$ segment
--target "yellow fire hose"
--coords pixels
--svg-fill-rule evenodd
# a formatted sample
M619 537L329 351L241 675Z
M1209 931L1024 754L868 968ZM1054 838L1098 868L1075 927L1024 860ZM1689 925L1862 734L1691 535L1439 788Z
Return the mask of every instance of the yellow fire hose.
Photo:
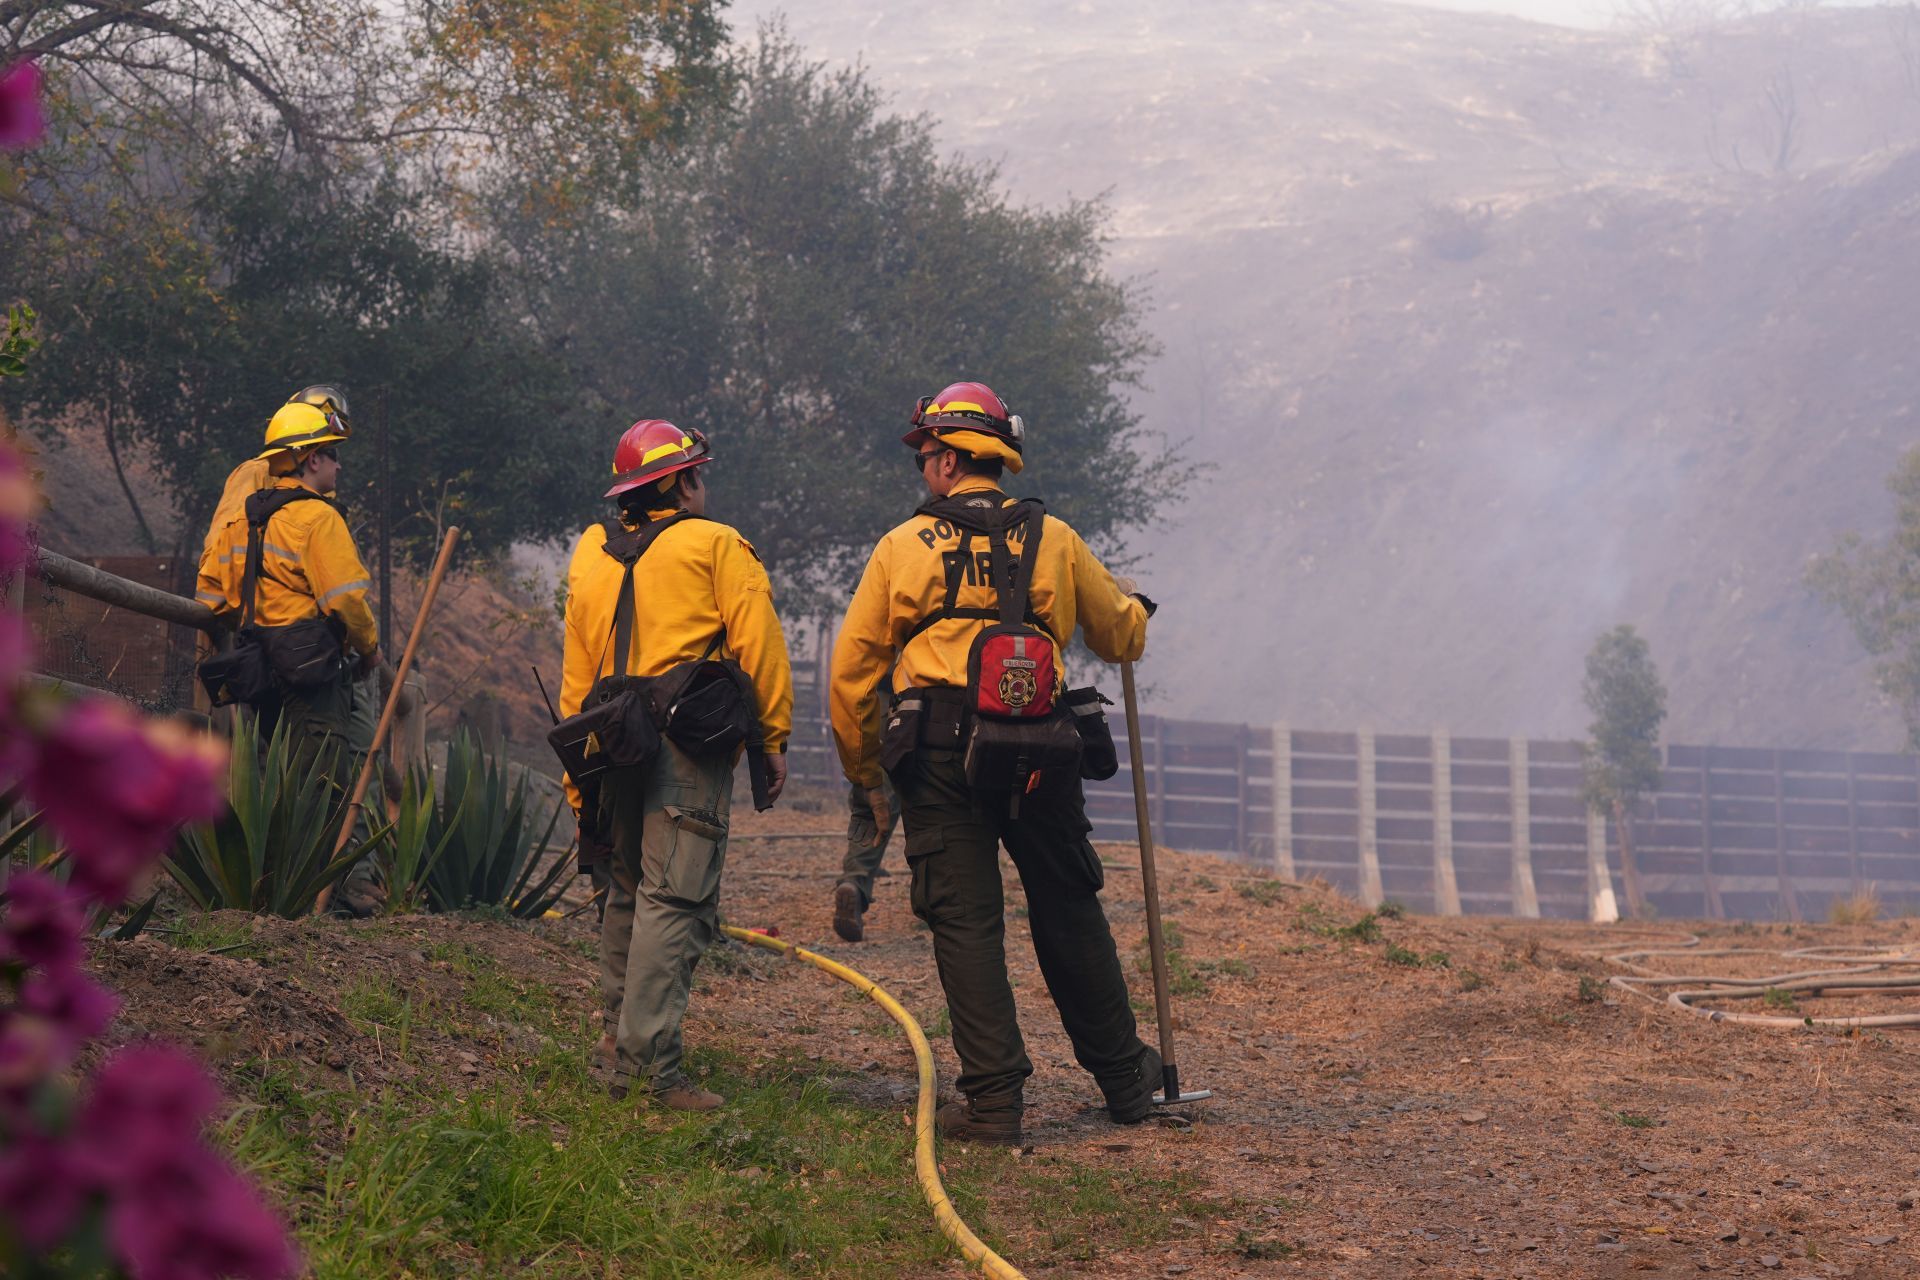
M918 1099L914 1123L915 1173L941 1231L982 1274L995 1280L1025 1280L1024 1274L982 1242L957 1215L942 1185L934 1152L935 1072L930 1046L921 1028L907 1010L880 986L857 971L817 953L763 934L725 925L722 930L732 939L805 961L856 988L883 1008L903 1029L912 1046L918 1073Z

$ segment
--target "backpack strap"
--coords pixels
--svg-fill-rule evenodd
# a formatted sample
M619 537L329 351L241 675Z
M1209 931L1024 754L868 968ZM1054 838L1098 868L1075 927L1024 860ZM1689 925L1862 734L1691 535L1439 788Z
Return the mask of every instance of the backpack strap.
M328 501L324 496L304 488L260 490L248 496L244 504L244 511L248 524L248 536L241 588L241 614L239 626L244 629L252 624L259 581L263 568L265 529L272 516L291 503L306 500Z
M609 640L614 649L614 676L624 677L632 643L636 607L635 569L639 561L668 527L687 520L705 518L683 511L632 530L614 518L601 522L608 535L602 551L625 566ZM604 648L596 673L606 659Z
M966 505L960 500L941 498L924 503L916 512L954 525L961 535L960 560L948 577L944 603L916 622L902 642L903 646L938 622L954 618L1009 623L1026 622L1060 643L1050 624L1031 608L1030 593L1045 511L1040 499L1027 498L1010 505L993 508ZM956 604L974 534L987 536L990 548L989 579L996 593L996 607L963 607ZM1023 523L1027 526L1017 573L1010 572L1011 551L1007 541L1008 532Z

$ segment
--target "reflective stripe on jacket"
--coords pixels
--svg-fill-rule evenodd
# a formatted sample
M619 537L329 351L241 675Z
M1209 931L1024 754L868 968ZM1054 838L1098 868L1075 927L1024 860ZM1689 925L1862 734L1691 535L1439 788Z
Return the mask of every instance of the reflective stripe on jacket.
M948 555L957 556L962 533L932 516L917 514L885 535L871 555L834 647L831 681L831 718L836 745L848 780L865 787L879 786L879 685L896 661L895 689L966 685L969 650L976 635L991 623L977 618L944 618L909 638L916 625L945 605ZM1143 605L1125 593L1076 532L1064 522L1048 515L1030 593L1031 608L1056 639L1056 649L1080 627L1090 650L1108 662L1137 659L1144 650L1147 614ZM985 536L972 536L973 564L955 564L963 580L955 602L961 608L992 608L997 597L980 570L988 546ZM967 476L955 484L952 495L999 490L987 477Z
M751 545L729 525L695 518L674 525L660 534L635 568L636 614L627 674L654 677L683 662L700 659L724 629L724 644L713 655L738 661L754 687L765 750L782 752L791 730L792 681L787 644L774 607L769 576ZM563 664L559 711L563 718L577 713L596 680L613 671L612 630L624 566L605 552L606 530L595 522L578 539L568 570ZM566 791L577 813L582 800L569 778ZM658 520L672 511L650 513Z
M377 625L368 600L371 576L358 555L344 517L331 501L301 501L288 504L269 519L264 529L262 568L255 601L254 622L264 626L284 626L325 612L335 615L346 628L347 646L357 654L371 654L377 646ZM243 509L228 518L223 529L210 531L199 567L195 597L220 614L239 614L249 528ZM280 477L269 488L301 488L297 478Z

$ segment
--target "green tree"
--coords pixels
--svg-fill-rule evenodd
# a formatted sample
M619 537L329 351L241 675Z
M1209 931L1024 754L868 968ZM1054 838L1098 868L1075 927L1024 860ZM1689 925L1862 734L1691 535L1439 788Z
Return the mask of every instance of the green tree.
M1886 537L1870 541L1849 533L1831 553L1816 558L1808 567L1807 580L1812 591L1847 617L1862 648L1873 657L1875 687L1903 715L1910 750L1920 750L1920 448L1908 451L1886 482L1896 501L1896 526Z
M395 532L402 554L429 555L441 522L461 522L478 554L498 554L517 540L558 535L574 522L544 496L586 484L586 455L569 433L581 422L562 367L518 319L495 262L484 255L459 252L432 234L422 198L390 174L370 182L331 180L303 164L267 158L211 174L196 199L190 228L155 227L144 238L92 244L37 264L39 277L15 281L0 264L0 292L16 284L41 299L45 349L38 376L17 395L20 405L40 418L88 422L119 476L122 495L145 526L148 505L175 503L189 544L197 543L229 469L258 450L264 421L292 390L309 382L332 381L354 395L359 437L345 452L348 502L369 496L375 475L373 390L381 388L394 438ZM155 496L130 483L121 463L134 451L154 463L171 490Z
M1622 624L1600 634L1586 658L1583 697L1594 719L1589 728L1590 740L1585 746L1585 792L1589 804L1611 815L1619 842L1624 885L1631 914L1644 915L1645 903L1638 876L1633 843L1633 815L1640 798L1658 788L1661 774L1660 732L1666 716L1666 692L1646 642L1631 625Z
M683 144L648 158L644 198L631 208L607 209L556 245L548 228L521 226L514 238L541 287L531 308L607 411L603 456L620 427L637 416L660 416L707 431L718 452L715 511L747 532L782 585L783 605L801 612L836 612L874 540L923 498L900 441L914 400L960 377L988 380L1030 424L1029 471L1008 486L1033 491L1110 553L1125 533L1178 501L1192 473L1142 428L1126 399L1150 350L1139 289L1108 274L1102 205L1086 201L1048 210L1009 202L992 168L940 156L928 120L895 116L861 73L823 70L774 28L738 57L733 100L692 123Z

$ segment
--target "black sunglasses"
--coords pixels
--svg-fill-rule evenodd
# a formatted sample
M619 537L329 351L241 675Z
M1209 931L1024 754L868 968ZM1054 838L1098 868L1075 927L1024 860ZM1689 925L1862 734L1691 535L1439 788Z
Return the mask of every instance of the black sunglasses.
M935 449L917 453L914 457L916 471L923 471L929 461L939 457L943 453L948 451L944 449Z
M340 461L339 455L337 449L331 446L326 446L318 448L314 451L317 456L336 462Z

